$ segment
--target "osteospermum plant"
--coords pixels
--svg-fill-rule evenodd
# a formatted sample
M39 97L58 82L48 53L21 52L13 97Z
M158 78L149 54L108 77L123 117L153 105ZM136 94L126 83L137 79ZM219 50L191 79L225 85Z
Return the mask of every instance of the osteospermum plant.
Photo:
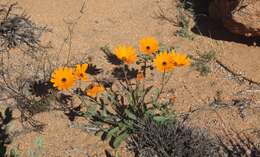
M97 127L97 133L102 133L102 139L109 140L112 147L116 148L125 140L139 129L147 119L151 119L157 123L164 123L173 118L174 118L174 111L171 109L172 99L162 100L160 98L164 91L164 87L171 78L171 74L175 68L189 65L190 61L187 55L177 53L173 50L160 50L159 43L154 37L146 37L139 40L139 48L137 49L130 45L126 45L122 44L115 47L113 51L106 47L101 48L105 55L107 62L113 65L112 70L105 73L106 77L91 76L91 68L96 67L89 63L78 64L73 67L61 67L53 71L50 80L55 88L59 91L66 94L66 101L61 101L61 103L66 103L70 100L72 96L79 98L80 102L72 107L74 115L86 117L91 123ZM161 73L161 87L154 87L153 82L147 81L147 71L156 71ZM85 82L83 83L76 83L78 82Z

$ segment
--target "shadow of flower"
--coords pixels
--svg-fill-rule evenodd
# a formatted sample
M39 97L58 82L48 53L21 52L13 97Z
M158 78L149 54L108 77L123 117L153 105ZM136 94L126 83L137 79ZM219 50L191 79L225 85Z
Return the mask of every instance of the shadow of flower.
M106 56L106 60L110 63L114 65L121 65L124 63L119 59L118 59L116 55L111 52L108 47L101 47L101 49Z
M127 66L123 67L116 67L112 70L112 74L116 79L125 81L126 79L130 80L136 78L138 73L138 70L133 68L129 69L129 67Z
M99 68L97 68L97 66L93 64L89 64L87 69L86 72L88 74L93 75L97 75L103 72L103 69Z
M29 86L29 91L33 94L31 95L35 95L37 97L43 97L49 94L50 92L51 87L52 89L52 83L48 81L44 81L40 80L39 81L35 81L31 82Z

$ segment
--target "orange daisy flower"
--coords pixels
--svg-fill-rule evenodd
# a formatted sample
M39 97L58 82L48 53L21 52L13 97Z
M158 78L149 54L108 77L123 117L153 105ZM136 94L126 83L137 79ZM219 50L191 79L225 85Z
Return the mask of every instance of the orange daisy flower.
M125 63L127 64L131 64L135 62L137 59L137 55L134 48L132 46L128 46L122 45L124 46L120 46L116 47L114 51L116 56L117 56L117 58L121 60Z
M85 91L86 95L87 95L91 97L95 97L100 93L104 92L105 90L103 86L99 85L91 85L91 87L85 90L87 91Z
M53 84L53 86L58 88L58 90L66 90L70 88L74 85L75 80L75 76L73 74L73 70L69 68L65 67L62 67L57 69L52 73L51 77L51 81Z
M159 44L157 40L153 37L146 37L142 39L139 42L140 51L141 51L145 54L150 54L154 53L159 50Z
M87 68L88 68L88 64L78 64L77 63L76 68L74 72L74 74L78 80L82 80L87 81L88 79L86 72Z
M173 54L171 53L167 53L169 52L165 51L161 53L156 56L154 60L154 65L158 71L163 72L167 72L172 70L173 68L174 70L175 65L173 59Z

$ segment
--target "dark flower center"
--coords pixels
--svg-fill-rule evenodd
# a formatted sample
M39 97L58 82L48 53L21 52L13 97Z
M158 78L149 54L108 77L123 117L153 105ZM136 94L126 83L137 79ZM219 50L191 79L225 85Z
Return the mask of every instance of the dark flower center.
M168 65L167 64L167 62L163 61L162 64L164 66Z
M149 50L150 50L150 46L147 46L146 49Z
M61 80L63 83L67 81L67 79L66 78L62 78Z
M80 77L83 77L84 76L83 73L80 73Z

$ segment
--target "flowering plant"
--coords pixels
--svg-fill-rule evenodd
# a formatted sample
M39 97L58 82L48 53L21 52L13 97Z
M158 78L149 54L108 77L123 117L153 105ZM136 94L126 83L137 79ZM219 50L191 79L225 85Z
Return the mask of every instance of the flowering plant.
M156 122L163 123L170 119L174 118L174 111L170 108L173 101L173 99L168 99L164 101L160 99L165 86L170 79L174 68L189 65L190 61L186 55L177 53L173 49L169 50L160 50L158 42L154 37L147 37L142 39L139 42L140 55L137 54L134 47L127 45L121 45L116 47L113 52L107 47L102 47L101 49L104 53L108 62L113 65L110 79L107 79L95 77L92 81L88 75L89 66L87 63L79 64L73 69L66 67L62 67L55 70L52 74L51 82L58 90L65 91L73 88L74 93L79 97L81 101L79 110L77 111L78 115L88 118L98 128L98 132L102 134L102 138L110 141L112 147L116 148L126 139L143 125L144 121L151 119ZM161 78L160 87L156 89L154 82L146 78L154 71L154 69L161 73ZM82 81L89 85L84 89L81 82L75 88L76 81Z

